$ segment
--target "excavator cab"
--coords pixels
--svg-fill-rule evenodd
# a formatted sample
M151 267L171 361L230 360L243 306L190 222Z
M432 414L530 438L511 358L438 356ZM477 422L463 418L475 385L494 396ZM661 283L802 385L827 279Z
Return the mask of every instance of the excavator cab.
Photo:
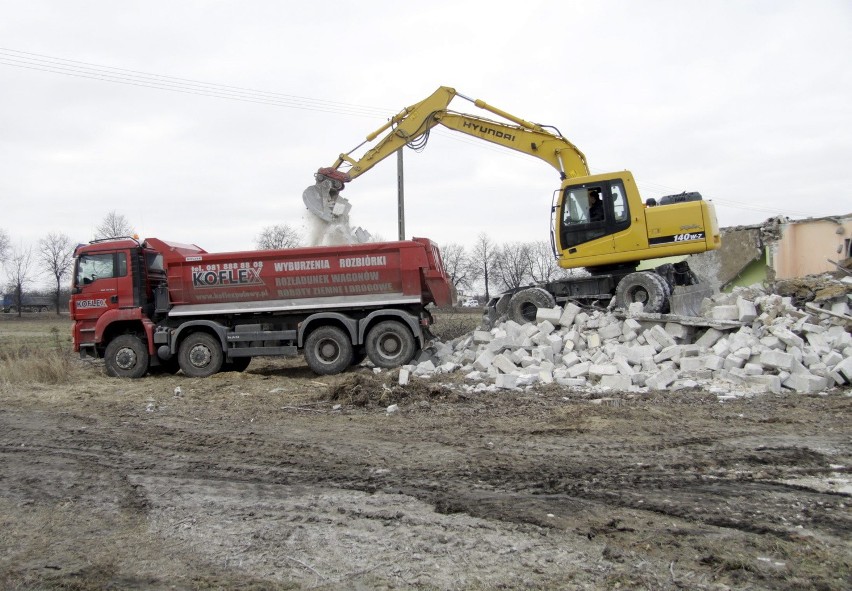
M576 250L578 246L630 229L630 208L623 180L619 177L607 178L596 177L596 180L573 184L569 182L563 187L558 206L558 243L560 252Z

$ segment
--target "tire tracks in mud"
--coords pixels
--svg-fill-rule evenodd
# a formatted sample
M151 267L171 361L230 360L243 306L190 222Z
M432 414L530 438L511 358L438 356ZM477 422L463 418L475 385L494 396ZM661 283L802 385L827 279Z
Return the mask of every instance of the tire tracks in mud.
M613 508L647 511L704 525L790 538L800 529L819 522L821 530L842 539L852 534L852 520L842 510L847 497L777 482L783 476L826 473L830 462L824 454L802 447L761 447L745 449L725 445L726 436L676 436L639 447L618 442L588 441L579 446L565 446L561 435L532 429L523 445L503 443L498 453L482 447L476 428L443 442L412 438L395 457L386 462L358 451L369 434L359 427L332 432L326 428L271 429L267 427L210 432L195 422L124 421L125 425L80 415L59 414L39 424L53 423L53 430L38 432L38 445L26 431L27 420L7 410L0 412L3 425L0 452L8 465L19 464L6 474L25 473L31 489L88 497L98 488L124 489L126 502L144 511L145 502L127 479L131 474L263 485L313 485L405 494L433 505L438 513L466 513L478 517L553 527L546 515L564 513L567 507L601 514ZM76 471L99 475L83 486L69 474ZM39 486L49 477L69 488ZM393 432L382 435L393 442Z

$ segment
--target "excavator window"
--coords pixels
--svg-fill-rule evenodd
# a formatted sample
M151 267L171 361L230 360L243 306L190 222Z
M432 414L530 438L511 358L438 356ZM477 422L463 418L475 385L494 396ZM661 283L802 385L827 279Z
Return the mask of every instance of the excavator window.
M560 235L562 249L570 248L614 233L629 228L629 212L626 193L620 179L609 181L566 187L562 205L562 225Z

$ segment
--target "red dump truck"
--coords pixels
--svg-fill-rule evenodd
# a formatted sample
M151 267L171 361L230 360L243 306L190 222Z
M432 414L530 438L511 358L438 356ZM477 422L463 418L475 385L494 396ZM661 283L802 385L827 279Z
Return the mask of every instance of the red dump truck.
M194 245L172 243L153 238L142 241L126 238L91 242L76 249L70 312L74 321L73 346L81 355L103 358L110 376L139 378L152 368L202 378L221 371L243 371L254 356L297 355L302 352L312 370L319 374L336 374L367 357L378 367L388 368L406 364L427 341L432 318L427 305L453 305L455 293L444 269L437 247L429 239L356 245L219 253L209 253Z

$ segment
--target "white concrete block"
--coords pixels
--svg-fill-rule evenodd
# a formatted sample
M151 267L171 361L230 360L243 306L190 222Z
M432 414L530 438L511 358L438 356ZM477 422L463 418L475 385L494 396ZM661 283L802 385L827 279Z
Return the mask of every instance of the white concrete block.
M474 369L481 371L486 371L490 368L495 357L496 356L493 352L485 350L479 354L473 364Z
M600 377L606 375L614 375L618 374L618 367L614 364L592 364L588 370L588 375L591 377Z
M558 306L551 308L538 308L536 312L536 322L540 323L547 320L552 325L558 325L563 312L562 308Z
M591 362L582 362L571 366L568 370L568 375L570 378L585 377L588 373L588 371L591 366Z
M428 375L435 372L436 367L431 360L427 360L418 364L417 365L413 373L416 375Z
M494 338L489 331L480 331L478 330L473 332L473 342L476 344L481 344L490 342Z
M793 346L801 348L804 344L803 340L788 329L780 326L770 328L770 332L788 346Z
M603 375L600 380L600 386L617 390L628 390L632 385L631 377L625 375L617 374L615 375Z
M709 328L704 334L695 341L695 344L701 347L709 349L711 347L723 336L723 332L713 328Z
M628 317L634 317L644 312L644 304L640 302L633 302L629 304L626 313Z
M622 322L622 335L627 336L631 332L638 334L642 332L643 328L640 322L632 318L628 318Z
M581 308L575 304L569 302L564 305L563 312L559 319L559 324L563 327L569 327L573 324L576 317L581 311Z
M409 384L410 372L408 369L402 368L399 373L398 380L398 384L402 386Z
M777 336L772 335L761 337L760 342L764 347L771 349L780 350L784 350L786 346Z
M553 332L555 328L554 324L546 320L538 323L537 326L540 333L547 335Z
M646 380L646 386L652 390L663 390L670 384L674 382L677 378L676 372L670 369L668 369L657 373Z
M494 358L492 362L492 366L495 367L503 373L506 374L511 374L517 372L518 368L509 358L509 357L503 354L499 354Z
M667 333L665 329L659 325L655 325L655 326L651 328L649 332L652 334L654 339L664 348L676 345L676 342L672 336Z
M840 383L852 384L852 357L847 357L836 364L832 369L832 375L836 375L841 380L834 379Z
M517 388L518 382L518 375L501 374L496 377L495 384L498 388L503 389L513 389Z
M764 374L764 369L762 365L754 363L746 363L743 368L746 374L751 376L760 375Z
M557 333L553 333L548 335L544 344L548 345L552 348L554 356L561 354L563 347L563 341L561 336Z
M746 359L733 354L730 354L724 359L723 368L730 371L730 370L735 368L740 369L745 365Z
M664 327L664 329L671 337L677 341L683 342L685 340L690 336L690 331L688 327L676 322L667 322Z
M575 365L580 362L580 358L578 354L574 352L570 352L567 354L562 356L562 363L566 368L570 368L571 366Z
M682 357L679 361L679 366L682 371L687 371L691 372L706 368L705 367L705 359L701 357Z
M831 351L826 355L822 357L822 361L826 364L827 367L832 368L834 367L843 360L843 356L839 353L835 351Z
M783 381L783 386L792 389L797 392L802 393L816 393L827 389L828 383L827 379L823 377L810 374L791 374L787 379Z
M644 359L652 359L656 353L655 349L649 345L637 345L621 347L617 349L617 354L620 354L626 357L629 363L636 365L641 364Z
M806 332L805 337L808 343L815 352L819 355L824 355L829 353L832 349L827 340L822 334L811 332Z
M596 349L600 347L601 343L601 339L599 333L590 333L586 335L586 344L589 349Z
M538 379L540 383L545 384L550 384L554 382L553 372L550 370L545 370L543 369L538 372Z
M665 348L653 357L653 359L657 364L670 360L679 359L681 352L681 345L673 345Z
M502 351L508 344L508 340L506 336L499 336L501 337L496 337L490 342L485 344L485 349L492 352L496 354Z
M739 296L737 299L736 305L738 312L738 316L736 319L740 321L740 322L749 323L753 322L757 317L757 311L754 303Z
M782 390L780 376L774 375L751 375L746 379L746 383L758 386L762 391L780 394Z
M555 378L556 383L562 386L571 387L584 387L587 383L586 379L581 377L579 378L569 378L561 377L559 378Z
M710 309L710 318L714 320L737 320L739 315L739 311L736 305L717 305Z
M776 350L765 350L760 355L760 362L764 367L768 367L790 371L793 369L794 357L790 354Z
M635 371L626 359L619 356L615 358L614 357L613 362L617 367L620 374L628 376L632 376L635 372Z
M604 340L616 338L622 335L622 327L620 322L614 322L598 329L598 334L601 340Z

